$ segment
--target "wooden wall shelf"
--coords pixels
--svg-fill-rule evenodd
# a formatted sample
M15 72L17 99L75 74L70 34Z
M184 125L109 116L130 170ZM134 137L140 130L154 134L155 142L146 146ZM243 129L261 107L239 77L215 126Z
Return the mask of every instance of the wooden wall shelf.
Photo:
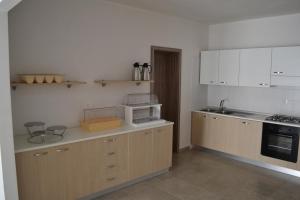
M151 81L140 81L124 80L96 80L95 83L99 84L103 87L104 87L108 84L116 84L129 83L133 83L137 85L138 86L142 84L143 83L150 83L154 82L150 80Z
M63 86L67 86L67 88L71 88L74 85L86 84L86 82L78 81L65 81L61 83L35 83L29 84L22 82L12 82L11 84L11 88L14 90L16 90L18 86L55 86L59 85Z

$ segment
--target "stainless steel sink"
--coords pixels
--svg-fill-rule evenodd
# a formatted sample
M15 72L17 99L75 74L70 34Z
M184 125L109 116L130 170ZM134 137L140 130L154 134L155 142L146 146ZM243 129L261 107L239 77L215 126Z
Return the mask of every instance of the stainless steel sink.
M205 108L207 109L202 109L201 111L214 113L227 115L240 116L240 117L247 116L251 115L252 114L247 112L241 111L227 109L225 110L220 110L216 108Z

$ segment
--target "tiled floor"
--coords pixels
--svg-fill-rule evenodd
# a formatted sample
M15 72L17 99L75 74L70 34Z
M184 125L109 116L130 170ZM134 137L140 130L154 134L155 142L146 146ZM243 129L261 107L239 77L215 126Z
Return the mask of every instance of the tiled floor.
M209 153L192 150L192 151L181 153L174 156L174 165L172 169L169 173L138 184L129 187L105 196L95 199L96 200L300 200L300 179L292 176L286 175L233 160Z

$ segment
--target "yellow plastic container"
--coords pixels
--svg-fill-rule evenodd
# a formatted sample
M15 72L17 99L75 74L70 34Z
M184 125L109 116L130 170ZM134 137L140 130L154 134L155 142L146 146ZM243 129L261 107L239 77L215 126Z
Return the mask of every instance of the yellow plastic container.
M97 118L89 120L88 120L81 122L81 128L89 132L95 132L107 130L114 129L122 126L122 121L120 118L114 117L99 117L101 118Z

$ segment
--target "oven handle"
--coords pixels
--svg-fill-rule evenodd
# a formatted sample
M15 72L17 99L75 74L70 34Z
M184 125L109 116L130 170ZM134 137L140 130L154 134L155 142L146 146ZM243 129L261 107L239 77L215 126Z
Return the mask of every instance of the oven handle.
M286 135L275 133L273 134L281 137L289 138L293 138L294 137L290 135Z
M274 145L268 145L269 147L273 147L286 150L291 151L293 150L289 148L286 148Z

